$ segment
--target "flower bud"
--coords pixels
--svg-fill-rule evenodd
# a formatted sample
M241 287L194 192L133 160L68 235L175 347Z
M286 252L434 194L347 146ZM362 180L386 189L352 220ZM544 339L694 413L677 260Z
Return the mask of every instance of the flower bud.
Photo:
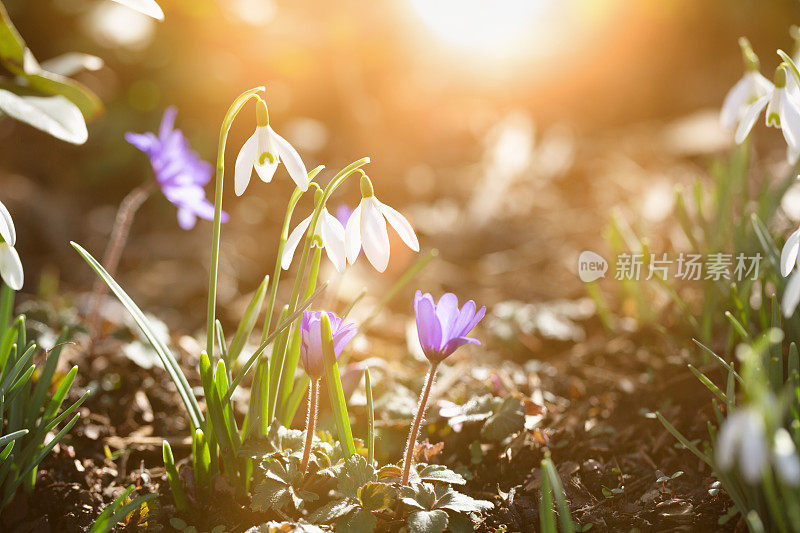
M360 184L361 192L363 198L367 198L374 195L374 190L371 181L367 175L362 172Z

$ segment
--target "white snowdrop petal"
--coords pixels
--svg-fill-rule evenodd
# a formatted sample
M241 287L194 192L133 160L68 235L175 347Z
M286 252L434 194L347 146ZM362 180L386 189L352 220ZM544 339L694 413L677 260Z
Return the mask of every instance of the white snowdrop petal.
M789 433L783 428L779 428L775 434L774 438L773 453L775 468L780 478L787 484L794 487L800 485L800 459L798 459L797 451L793 441Z
M390 246L386 224L386 221L374 201L374 196L362 200L361 221L361 236L364 252L373 267L380 272L384 272L387 267L390 254Z
M780 260L781 274L784 277L788 276L794 267L798 260L798 253L800 250L800 228L791 234L787 239L783 247Z
M791 97L788 92L784 91L781 99L780 106L781 129L785 139L791 150L796 152L800 147L800 102Z
M234 187L236 196L241 196L245 191L250 181L254 165L256 161L257 153L257 138L255 132L243 145L238 154L235 162L234 177Z
M347 260L352 265L356 260L362 247L360 228L361 226L361 213L363 201L354 209L349 218L345 230L345 245Z
M9 212L2 202L0 202L0 235L12 248L16 243L16 236L14 223Z
M735 138L735 143L740 144L745 140L752 129L759 115L767 104L770 99L769 95L760 98L747 108L739 125L736 131Z
M793 315L800 301L800 270L796 270L789 279L784 290L784 293L782 297L781 306L784 316L788 318Z
M325 209L321 213L321 228L322 236L326 252L329 258L338 272L343 272L347 263L345 245L345 229L339 221Z
M740 438L739 413L732 413L725 421L720 428L715 445L715 458L716 466L723 472L729 471L733 467L736 449Z
M281 259L281 265L284 270L287 270L291 264L292 259L296 249L300 241L304 235L311 221L311 215L298 224L288 237Z
M256 161L254 167L259 177L263 182L270 183L278 167L278 162L270 163L268 162L263 165L258 164L258 161Z
M291 178L301 190L306 191L310 183L307 170L299 154L292 146L289 142L279 135L270 127L268 127L270 137L275 146L281 161L285 166Z
M0 244L0 276L7 285L16 292L22 288L24 281L24 275L22 265L19 257L15 249L11 246L4 242Z
M744 478L751 483L757 483L761 478L763 469L767 459L767 446L764 433L763 426L758 413L754 412L747 412L745 416L747 417L747 424L742 428L741 439L741 446L739 452L739 468Z
M407 219L403 215L393 208L375 199L375 203L378 207L381 213L385 216L386 220L395 230L408 247L417 253L419 250L419 243L413 228Z
M753 82L746 75L734 85L727 94L724 100L720 115L720 123L724 128L732 129L735 125L741 114L748 104L749 95L752 89Z

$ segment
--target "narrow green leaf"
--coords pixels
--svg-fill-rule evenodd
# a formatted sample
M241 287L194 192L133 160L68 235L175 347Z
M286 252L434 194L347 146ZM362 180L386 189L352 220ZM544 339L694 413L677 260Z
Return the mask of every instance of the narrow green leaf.
M0 436L0 447L5 445L23 436L28 434L28 429L22 429L6 435ZM7 453L4 449L2 453Z
M168 442L164 439L162 447L162 452L166 473L171 491L177 507L179 511L185 511L189 510L190 506L177 470L171 448Z
M248 305L231 342L228 351L228 359L236 362L250 335L255 326L269 287L269 276L266 276L258 287Z
M172 353L160 339L153 329L148 319L124 291L92 255L75 242L70 243L84 259L108 286L126 308L154 349L159 358L175 384L186 408L194 428L202 427L203 418L197 401L177 361Z
M372 389L369 369L368 367L364 369L364 371L366 398L366 404L368 428L367 445L368 454L367 461L369 465L374 465L374 444L375 439L374 424L374 409Z
M561 533L574 533L574 527L569 508L566 501L563 487L556 469L549 456L542 461L543 477L546 474L549 478L551 489L555 496L558 508L559 516L559 520L561 527Z
M356 452L351 430L348 411L341 382L339 370L335 355L330 324L327 314L321 313L321 336L325 373L326 384L328 389L334 418L343 452L344 457L348 458Z

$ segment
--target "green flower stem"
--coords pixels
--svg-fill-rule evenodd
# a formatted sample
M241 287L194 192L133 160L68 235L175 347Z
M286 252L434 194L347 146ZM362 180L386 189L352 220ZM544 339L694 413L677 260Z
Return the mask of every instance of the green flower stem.
M300 470L301 473L305 473L307 469L316 428L319 405L319 395L321 378L315 378L309 392L308 399L305 441L303 455Z
M420 396L418 408L413 422L411 428L404 455L403 467L401 481L401 486L407 486L409 478L411 464L413 457L414 449L418 436L421 424L423 420L430 392L438 367L438 363L432 363L428 373Z
M215 187L215 204L212 241L206 330L207 334L207 353L212 356L214 343L214 328L219 259L219 251L221 232L221 221L224 174L224 159L226 142L229 130L236 116L246 102L252 98L261 98L256 94L264 91L265 87L261 86L246 91L234 100L227 112L221 125L218 148Z
M285 353L283 363L283 368L278 388L277 405L278 407L277 412L279 419L287 407L290 394L294 384L295 373L299 362L301 338L299 328L299 321L296 321L292 327L289 337L288 349ZM317 282L322 253L322 247L316 247L314 253L304 295L304 300L315 291Z
M303 193L299 188L296 188L289 200L283 223L276 259L276 263L273 272L272 278L273 282L270 291L268 307L262 332L262 342L264 341L270 328L275 306L278 286L282 269L281 262L286 243L288 239L293 212ZM308 173L309 180L313 180L324 168L324 165L320 165Z
M374 407L372 389L369 368L364 368L365 387L368 428L367 447L368 452L367 457L367 465L374 466L374 443L375 439L374 426Z

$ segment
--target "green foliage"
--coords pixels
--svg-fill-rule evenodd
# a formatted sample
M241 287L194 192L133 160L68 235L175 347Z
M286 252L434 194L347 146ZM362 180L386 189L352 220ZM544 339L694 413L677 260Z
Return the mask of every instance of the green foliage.
M135 487L132 485L125 489L112 503L105 507L92 526L89 528L88 533L106 533L112 531L118 523L126 521L129 514L136 510L146 508L146 503L151 500L157 497L155 493L137 496L134 498L129 498Z
M573 533L575 529L560 479L556 469L551 459L547 457L541 462L541 491L539 515L540 519L540 528L543 533L557 533L555 508L558 509L558 521L562 533ZM554 508L553 504L554 498L556 503Z
M79 417L77 410L87 397L88 391L77 401L62 410L64 402L77 373L77 366L73 367L66 375L58 375L57 370L59 359L68 337L67 331L62 331L53 349L46 353L44 363L38 367L33 361L38 347L28 339L25 317L21 315L12 324L0 323L0 504L0 510L11 502L20 486L29 492L33 489L39 463L72 427ZM13 297L3 297L0 316L9 316L13 305ZM45 442L49 433L56 430L64 420L68 420L51 440ZM9 290L4 285L3 290L7 294Z
M704 279L684 282L676 279L663 279L657 271L649 281L645 280L649 263L654 256L646 235L655 228L645 228L639 231L617 211L613 214L605 232L609 256L616 257L622 254L642 254L642 277L638 280L618 280L610 283L619 307L641 324L663 329L668 327L681 328L705 342L711 342L720 331L729 339L737 325L723 319L724 313L729 312L747 329L757 328L763 321L765 314L757 302L769 302L770 294L764 280L771 280L779 290L785 284L777 269L779 253L763 222L772 223L778 213L781 199L797 174L793 169L785 179L776 183L767 178L757 184L748 179L750 145L746 143L733 152L727 162L718 162L712 165L709 180L697 180L688 188L676 187L672 216L667 218L669 225L677 222L690 248L688 252L705 256L716 253L743 254L748 257L761 254L758 279L728 280ZM590 284L589 293L605 314L603 323L612 322L608 315L609 305L595 285ZM659 298L672 302L672 309L656 313L652 303ZM693 298L685 290L687 282L702 290L702 298ZM670 234L665 228L661 233Z
M93 117L102 111L103 107L97 96L82 84L68 77L75 72L74 67L64 68L65 62L56 59L41 63L37 61L10 19L4 5L0 1L0 64L15 78L0 78L0 116L4 114L26 123L59 139L76 144L83 144L88 136L85 120ZM103 62L96 57L82 61L77 65L95 67Z
M482 422L481 435L488 440L501 441L514 434L524 429L525 417L524 405L520 399L512 396L504 399L487 394L471 398L462 406L458 414L450 418L448 422L451 426L459 424Z

